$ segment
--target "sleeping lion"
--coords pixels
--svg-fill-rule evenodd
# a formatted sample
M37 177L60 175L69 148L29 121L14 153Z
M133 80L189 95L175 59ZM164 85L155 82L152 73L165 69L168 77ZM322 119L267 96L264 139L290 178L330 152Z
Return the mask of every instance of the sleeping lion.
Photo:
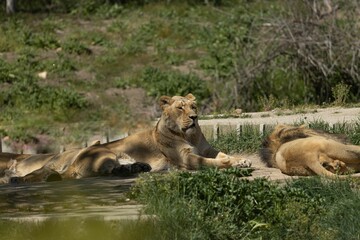
M312 175L320 175L328 177L334 177L338 174L343 174L349 172L360 172L360 146L348 144L341 136L327 133L307 128L302 126L277 125L269 136L263 142L260 154L261 160L270 167L274 167L280 169L282 173L289 175L307 176Z
M5 182L25 182L58 180L64 178L78 178L107 175L121 176L128 173L135 173L145 171L161 171L172 166L179 169L190 170L200 169L203 165L221 168L238 167L251 167L251 162L241 157L232 157L213 148L206 140L199 126L197 108L195 98L191 93L184 97L180 96L162 96L159 100L159 104L162 110L162 115L154 128L134 134L119 140L103 144L98 142L86 148L69 150L59 154L45 154L29 155L5 153L0 153L0 174L2 171L4 176L0 181ZM120 165L118 160L122 158L133 159L136 163L126 166Z

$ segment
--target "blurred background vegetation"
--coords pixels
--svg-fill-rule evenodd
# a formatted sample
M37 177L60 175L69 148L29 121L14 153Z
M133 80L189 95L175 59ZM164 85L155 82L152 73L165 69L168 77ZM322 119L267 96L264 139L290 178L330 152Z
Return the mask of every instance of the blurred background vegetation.
M15 14L6 14L5 3L0 6L0 133L17 141L28 142L40 135L52 136L63 144L82 141L92 135L110 129L121 131L146 124L159 114L154 105L157 96L193 93L198 99L202 113L212 113L227 112L237 108L249 111L271 110L275 108L290 108L300 105L315 105L324 106L354 104L359 101L360 81L359 69L360 65L359 24L360 3L356 0L296 0L292 1L278 0L157 0L78 0L17 0Z

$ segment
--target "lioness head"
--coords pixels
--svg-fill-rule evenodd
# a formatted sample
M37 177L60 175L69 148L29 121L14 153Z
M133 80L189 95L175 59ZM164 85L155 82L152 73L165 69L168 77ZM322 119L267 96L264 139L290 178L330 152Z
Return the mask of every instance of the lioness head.
M184 97L180 96L172 96L174 97L164 96L160 97L159 104L163 111L162 117L165 121L167 127L176 132L180 133L184 133L188 134L194 132L198 124L197 122L198 120L197 109L195 97L190 93Z

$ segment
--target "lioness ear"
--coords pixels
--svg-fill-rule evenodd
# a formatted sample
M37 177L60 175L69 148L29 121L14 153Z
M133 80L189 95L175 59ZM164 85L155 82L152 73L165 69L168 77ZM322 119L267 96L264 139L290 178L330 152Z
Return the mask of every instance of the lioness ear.
M161 96L159 100L159 105L163 110L167 107L172 104L173 101L171 97L167 96Z
M188 100L195 101L196 97L195 99L195 95L194 97L193 94L190 93L184 97L188 99Z

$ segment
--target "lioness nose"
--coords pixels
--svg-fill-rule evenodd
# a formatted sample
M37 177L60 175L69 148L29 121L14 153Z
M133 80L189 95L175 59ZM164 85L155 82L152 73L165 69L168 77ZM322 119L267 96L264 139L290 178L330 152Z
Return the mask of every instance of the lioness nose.
M196 120L197 119L197 115L195 114L189 116L192 120Z

